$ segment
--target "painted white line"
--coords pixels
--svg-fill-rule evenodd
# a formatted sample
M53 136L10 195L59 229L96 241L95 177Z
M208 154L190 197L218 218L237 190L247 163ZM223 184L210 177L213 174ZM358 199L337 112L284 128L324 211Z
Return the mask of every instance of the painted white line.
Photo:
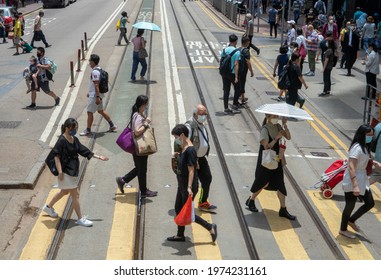
M169 50L171 61L172 72L176 95L177 107L178 111L179 123L185 123L187 119L185 111L184 103L182 95L180 83L177 70L178 71L173 47L173 43L170 32L169 27L167 12L165 1L161 1L161 2L163 6L164 17L165 23L163 22L167 29L168 29L166 33L167 35Z
M168 122L170 130L176 125L176 115L174 102L172 88L172 83L171 79L170 74L171 73L169 65L170 65L169 61L168 48L166 37L167 31L167 27L164 20L164 13L166 17L166 14L163 8L163 1L161 1L160 7L161 21L163 24L161 31L162 33L162 40L164 56L165 79L166 83L166 90L168 106ZM173 145L173 141L170 141L171 145L171 151L175 150L174 149ZM171 139L171 134L170 132L169 139Z
M331 157L322 157L310 155L303 155L305 156L298 154L285 154L285 157L290 158L301 158L316 159L329 160L333 160L337 158ZM223 154L227 157L258 157L258 153L255 153L247 152L245 153L225 153ZM215 154L209 154L209 156L218 156Z
M76 86L73 90L72 94L70 95L70 99L66 107L65 111L60 120L57 127L55 134L60 136L60 129L61 129L59 124L64 122L68 117L71 111L78 94L78 91L82 82L85 68L87 67L87 63L82 63L81 71L77 77ZM115 17L119 14L123 7L126 2L122 2L118 7L105 22L94 35L89 42L89 49L87 53L86 58L88 58L96 44L109 26L112 24ZM51 133L63 106L56 106L39 140L45 142ZM69 77L63 93L60 98L61 98L60 104L65 104L68 95L71 88L69 88L71 82ZM50 144L50 146L54 145L56 138L52 137ZM76 69L77 67L77 62L73 68Z

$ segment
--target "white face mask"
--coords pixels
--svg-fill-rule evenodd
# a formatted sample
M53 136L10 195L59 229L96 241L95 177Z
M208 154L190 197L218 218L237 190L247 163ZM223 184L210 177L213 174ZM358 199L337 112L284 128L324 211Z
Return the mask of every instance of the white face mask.
M197 117L197 121L200 123L204 123L206 120L206 115L198 115Z
M276 125L278 122L278 118L273 118L269 121L273 124Z
M333 20L331 20L328 22L332 25L333 24Z

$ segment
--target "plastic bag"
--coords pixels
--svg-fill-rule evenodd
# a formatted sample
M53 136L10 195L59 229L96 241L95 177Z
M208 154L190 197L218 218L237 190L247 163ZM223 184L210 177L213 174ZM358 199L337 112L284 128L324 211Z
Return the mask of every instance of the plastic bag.
M187 200L180 212L175 218L174 221L178 226L184 226L189 225L193 222L195 221L195 217L194 206L192 199L193 198L189 195Z

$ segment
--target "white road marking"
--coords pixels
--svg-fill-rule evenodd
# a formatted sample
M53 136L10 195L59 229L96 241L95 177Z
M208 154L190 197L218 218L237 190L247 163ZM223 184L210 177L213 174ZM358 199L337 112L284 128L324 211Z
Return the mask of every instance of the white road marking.
M291 154L285 154L286 157L291 158L301 158L316 159L331 160L336 159L338 158L330 157L322 157L310 155ZM225 156L230 157L258 157L258 153L244 152L246 153L224 153ZM209 156L218 156L215 154L209 154Z
M70 86L71 82L69 77L63 93L61 96L60 106L55 107L55 108L39 140L45 143L52 131L58 117L68 96L69 91L71 90ZM87 60L90 55L93 49L102 36L106 30L113 22L113 21L123 8L123 7L126 2L122 2L118 7L105 22L94 35L90 41L88 45L89 49L86 55ZM81 70L77 77L76 86L71 93L69 101L63 114L58 124L63 123L68 117L71 111L79 91L80 85L82 82L84 74L84 71L88 64L83 63ZM60 125L58 125L55 134L60 136ZM49 146L53 146L56 140L53 136ZM74 69L77 69L77 64L75 64Z

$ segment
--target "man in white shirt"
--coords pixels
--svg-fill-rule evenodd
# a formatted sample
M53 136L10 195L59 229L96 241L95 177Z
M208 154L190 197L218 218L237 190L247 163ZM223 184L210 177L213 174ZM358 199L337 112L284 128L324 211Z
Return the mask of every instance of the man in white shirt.
M87 94L88 98L87 113L88 116L87 121L87 127L84 131L80 133L80 136L87 136L91 135L91 128L94 118L94 114L96 111L104 117L110 126L109 131L114 131L118 128L112 121L108 113L104 110L103 105L102 99L104 98L104 94L100 92L99 88L100 76L101 75L100 71L100 67L98 66L100 59L98 55L92 54L89 60L90 67L92 68L91 75L91 80L89 86L89 93Z
M365 60L361 63L365 65L366 81L367 85L371 86L372 87L367 87L367 96L374 99L376 98L377 79L377 75L378 75L380 71L379 66L379 54L375 51L376 47L374 43L372 42L368 44L368 54L365 59ZM372 92L372 95L370 95L370 92Z

